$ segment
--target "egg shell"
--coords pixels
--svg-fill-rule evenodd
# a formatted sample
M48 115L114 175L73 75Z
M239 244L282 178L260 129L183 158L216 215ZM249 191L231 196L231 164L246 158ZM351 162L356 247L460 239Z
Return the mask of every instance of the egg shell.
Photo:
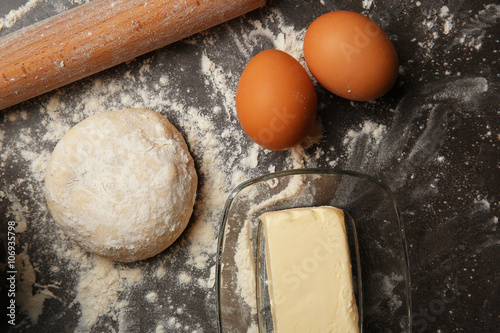
M316 119L317 101L315 90L311 78L302 65L294 58L285 52L273 49L269 49L259 53L251 59L242 72L238 85L236 95L236 106L238 118L243 129L251 140L265 148L278 151L293 147L301 142L309 133Z
M392 43L382 28L369 18L359 13L348 11L335 11L323 15L314 20L307 29L304 39L304 56L307 65L312 74L322 86L331 92L344 98L357 101L365 101L379 98L390 90L397 78L399 66L397 53Z

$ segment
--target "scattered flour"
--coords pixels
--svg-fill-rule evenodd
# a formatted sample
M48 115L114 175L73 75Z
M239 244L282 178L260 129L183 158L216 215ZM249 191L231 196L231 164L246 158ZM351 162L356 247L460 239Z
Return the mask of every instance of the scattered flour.
M0 18L0 32L5 26L5 28L9 28L13 26L20 18L35 7L41 0L28 0L27 3L21 6L17 9L14 9L10 11L7 15L2 18Z
M259 20L252 21L251 24L256 28L241 39L241 35L233 34L235 39L239 40L238 45L242 54L246 55L247 59L253 57L255 52L251 52L258 44L259 40L263 39L268 42L269 48L274 48L288 53L300 62L306 70L308 70L303 57L303 41L306 29L296 30L293 25L288 25L285 18L280 11L271 9L271 19L264 22ZM277 24L280 27L277 33L273 32Z
M95 256L91 259L94 263L94 266L80 273L80 277L77 289L77 296L75 300L81 306L81 316L79 319L77 329L78 332L85 332L96 323L101 314L106 313L113 313L116 317L116 313L125 306L125 302L121 303L118 299L118 292L122 286L123 282L118 270L114 268L114 263L109 260Z
M162 266L158 267L158 268L155 273L156 277L160 279L164 277L166 275L166 271L164 267Z
M247 333L259 333L259 328L257 324L256 323L252 323L250 327L248 328Z
M166 262L170 251L160 255L151 263L145 262L141 268L134 268L90 255L75 245L54 225L46 207L43 192L45 169L54 146L73 125L98 112L129 107L143 107L159 111L173 122L183 134L197 163L197 170L203 181L199 189L193 220L183 235L182 250L186 252L187 259L173 279L179 288L211 290L215 282L215 257L219 221L225 201L230 191L243 181L269 171L276 171L276 166L261 166L258 161L272 153L284 156L285 168L315 166L315 161L306 155L306 149L319 139L320 135L287 152L279 153L270 152L251 142L241 130L235 112L235 93L238 77L224 68L226 58L210 40L218 36L209 36L203 39L188 39L186 43L206 43L206 52L200 53L200 71L202 82L208 90L213 92L213 104L210 109L190 103L185 93L179 92L171 72L162 71L162 65L150 58L127 64L132 68L110 78L93 77L88 79L79 88L79 98L72 100L65 96L66 87L51 93L40 103L39 118L36 125L23 126L23 121L31 121L31 114L23 110L10 111L5 118L6 123L0 124L0 147L1 173L5 173L6 163L21 163L26 166L18 174L18 182L11 184L1 183L1 200L9 200L7 216L17 222L18 240L26 248L22 255L24 266L19 269L21 278L28 281L20 291L19 302L22 312L29 316L32 323L36 323L47 298L54 298L63 303L67 301L48 285L38 285L30 267L42 265L41 259L28 245L34 232L41 242L48 245L40 249L49 261L63 261L56 266L62 269L47 269L62 279L68 271L75 277L74 290L70 290L71 304L66 305L79 311L77 331L88 331L106 317L117 322L120 328L125 329L131 319L126 314L132 303L126 296L135 289L142 288L144 280L160 281L173 278ZM277 10L273 9L268 18L249 22L254 28L247 32L229 30L229 36L235 44L240 43L243 64L253 55L252 51L264 38L269 45L286 51L303 62L301 47L304 31L296 31ZM157 330L176 328L184 313L176 313L172 326L164 319L158 321ZM8 123L16 123L21 127L15 140L7 140L13 135ZM161 302L149 289L143 293L148 301ZM226 117L227 126L221 128L218 124L220 116ZM150 83L155 72L159 72L156 82ZM271 33L278 26L279 34ZM195 329L198 324L192 323L189 327ZM32 199L20 199L26 195Z
M0 131L0 150L2 150L3 145L3 141L5 137L5 131L1 130Z
M394 273L390 276L384 276L382 280L383 282L382 291L389 300L389 305L392 311L397 310L403 303L403 302L399 295L395 294L394 290L398 284L403 283L405 280L403 276Z
M192 278L189 274L185 272L181 272L178 277L180 282L183 284L187 284L191 282Z
M439 16L444 22L443 23L443 28L442 32L444 35L448 35L453 28L453 15L449 13L449 8L446 6L444 6L440 9Z
M390 276L384 276L382 282L383 280L382 292L386 294L385 295L389 297L393 295L394 288L399 284L399 283L404 282L404 277L400 275L394 273Z
M235 255L235 262L238 270L237 277L237 291L247 305L250 307L252 315L257 313L256 292L256 282L255 258L253 252L254 247L252 241L252 230L250 221L246 220L244 225L238 237L238 246Z
M500 16L500 4L488 4L476 15L468 22L463 25L454 39L453 45L463 45L477 50L481 49L486 33L486 29L495 26Z
M23 251L16 256L16 269L19 273L16 279L17 279L18 296L16 297L16 301L20 306L20 311L27 313L32 324L36 324L39 316L42 312L44 303L47 298L57 298L48 287L58 287L55 285L42 286L36 283L35 269L30 262L30 258L28 254L28 247L26 246ZM40 288L35 294L32 294L32 289L34 286Z
M373 5L373 1L371 0L362 0L362 5L365 10L369 10L372 6Z
M352 146L360 137L364 137L368 136L370 141L373 141L377 145L383 137L387 130L385 125L380 125L368 120L361 125L361 130L357 131L353 129L348 130L347 134L343 142L346 145Z
M198 305L213 304L214 298L216 239L224 203L231 190L243 181L263 173L292 168L316 167L319 159L335 155L334 147L326 152L318 148L313 154L306 151L321 139L321 134L286 152L270 152L250 142L239 126L235 112L234 98L239 74L226 69L227 54L220 53L220 38L236 47L241 67L261 48L273 47L287 52L304 64L301 46L305 31L295 29L278 10L271 8L263 20L242 19L251 29L238 31L228 25L226 37L211 34L185 40L187 46L202 44L204 51L197 54L201 84L198 88L205 89L212 100L210 105L199 105L189 99L194 92L181 91L176 82L182 71L171 73L154 56L134 61L119 69L109 79L97 75L72 86L50 93L36 101L41 108L36 115L14 107L0 125L0 177L13 170L16 178L12 183L0 178L0 204L6 205L6 217L17 222L18 252L16 259L19 285L17 301L21 312L27 319L25 326L36 325L47 299L55 300L66 307L79 310L77 331L87 332L107 317L118 322L120 328L125 329L133 319L129 295L134 290L145 288L140 294L141 300L172 303L171 290L158 289L153 291L151 283L171 283L183 293L198 292L210 295ZM88 254L72 243L55 226L47 210L43 193L43 182L46 166L53 148L71 126L95 113L127 107L146 107L157 111L169 118L183 134L196 161L197 170L202 179L192 221L178 244L152 260L134 266L116 263ZM491 26L498 16L498 5L489 5L457 33L457 19L445 5L433 17L417 23L429 31L428 39L420 46L433 48L436 39L448 36L458 44L480 49L485 27ZM199 318L188 319L189 309L178 311L182 304L166 305L162 303L162 316L153 324L157 332L185 331L202 332ZM364 140L375 147L383 142L392 128L366 120L358 127L347 130L343 143L347 151L345 158L349 159L357 144ZM248 250L248 231L242 231L238 259L251 265L241 270L239 281L240 290L251 309L255 306L255 293L251 295L251 286L255 286L251 254ZM25 5L0 20L0 28L12 26L20 16L35 7L41 0L30 0ZM401 280L399 276L387 277L382 293L390 293ZM302 184L298 178L283 193L290 197ZM266 165L260 161L275 157L283 163ZM363 9L371 9L374 2L363 0ZM184 263L171 259L181 252L179 257L188 256ZM69 277L70 281L63 290L59 282ZM49 277L37 282L36 272ZM475 85L481 91L486 91L484 85ZM445 164L445 158L437 157L438 162ZM73 5L89 1L73 0ZM258 331L254 324L248 332ZM278 196L263 205L271 205ZM396 308L401 300L393 299ZM69 92L77 98L69 99ZM220 126L222 116L225 126ZM337 165L335 159L329 165ZM19 127L14 132L12 125ZM173 264L176 272L170 271Z
M158 294L156 292L152 291L153 292L149 292L145 297L147 300L147 301L152 303L156 302L158 298Z

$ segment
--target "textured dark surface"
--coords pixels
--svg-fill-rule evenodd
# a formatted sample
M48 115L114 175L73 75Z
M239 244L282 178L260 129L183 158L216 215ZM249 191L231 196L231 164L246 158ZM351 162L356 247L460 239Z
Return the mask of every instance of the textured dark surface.
M171 73L172 94L183 95L188 106L210 109L219 102L220 96L213 96L200 71L200 56L205 53L219 66L230 73L228 86L234 90L239 74L250 56L274 45L264 37L242 56L233 40L234 34L252 30L251 21L266 21L271 31L280 25L269 23L279 12L286 26L293 26L296 31L303 29L316 17L331 10L346 9L364 13L378 22L393 41L400 59L401 74L394 88L385 96L373 102L353 103L336 97L316 85L323 132L321 140L306 150L311 160L305 166L338 168L366 173L383 180L395 192L406 227L412 281L413 325L414 332L496 332L500 326L499 286L500 240L498 233L500 150L499 33L500 6L494 1L432 0L412 1L378 0L371 1L275 0L262 9L196 36L193 43L179 42L144 56L134 62L118 66L90 78L0 112L0 133L4 130L3 151L13 148L21 130L37 126L44 119L43 106L55 95L70 108L72 101L83 99L96 78L107 82L128 73L136 77L142 63L147 62L155 70L146 78L157 83L161 72ZM25 178L26 167L22 159L12 158L0 164L0 190L10 193L33 209L23 213L29 224L47 222L47 214L29 214L45 203L30 199L30 192L14 185L19 178ZM22 325L12 331L43 332L73 331L76 307L63 312L55 299L47 299L37 325ZM176 295L194 300L184 314L207 333L216 329L213 289L205 296L200 289L182 289ZM49 0L40 2L11 27L0 31L1 36L77 5L78 1ZM154 331L151 304L143 301L135 306L136 313L125 331ZM286 168L287 151L259 155L259 163L246 177L264 174L272 164L278 170ZM12 199L5 195L0 197L1 226L14 219ZM0 4L0 18L23 4L26 0L3 0ZM168 260L172 268L182 267L183 250L177 245ZM69 305L73 298L60 291L64 288L75 288L73 279L53 291ZM94 328L99 332L118 328L112 322L100 321ZM39 265L44 257L37 254L39 244L29 249L30 258ZM228 116L218 114L219 126L236 126L234 122L225 123ZM50 278L41 274L36 283L42 286L52 284ZM132 84L127 92L140 103L141 99ZM10 116L25 111L30 115L26 121ZM384 129L376 136L372 135L369 125ZM19 236L36 241L37 237L28 231ZM121 106L119 96L109 96L117 100L113 106ZM182 131L182 122L170 119Z

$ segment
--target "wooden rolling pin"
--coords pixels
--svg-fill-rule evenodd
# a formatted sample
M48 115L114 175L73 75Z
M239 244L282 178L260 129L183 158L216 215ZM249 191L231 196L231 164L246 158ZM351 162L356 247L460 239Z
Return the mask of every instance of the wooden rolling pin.
M267 0L95 0L88 3L17 31L0 39L0 110L88 76L156 49L239 16L264 5Z

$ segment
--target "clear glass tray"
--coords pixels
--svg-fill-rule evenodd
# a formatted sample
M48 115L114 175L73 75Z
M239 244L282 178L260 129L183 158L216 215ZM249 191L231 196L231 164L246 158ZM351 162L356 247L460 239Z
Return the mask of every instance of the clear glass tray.
M219 234L216 285L219 332L272 332L272 318L270 314L263 257L264 253L259 216L264 212L292 208L328 205L343 209L347 214L346 224L353 268L353 280L359 313L361 330L367 332L411 332L411 300L410 279L404 228L394 196L387 186L369 176L349 171L338 171L327 169L298 169L274 173L246 181L233 190L226 202Z

